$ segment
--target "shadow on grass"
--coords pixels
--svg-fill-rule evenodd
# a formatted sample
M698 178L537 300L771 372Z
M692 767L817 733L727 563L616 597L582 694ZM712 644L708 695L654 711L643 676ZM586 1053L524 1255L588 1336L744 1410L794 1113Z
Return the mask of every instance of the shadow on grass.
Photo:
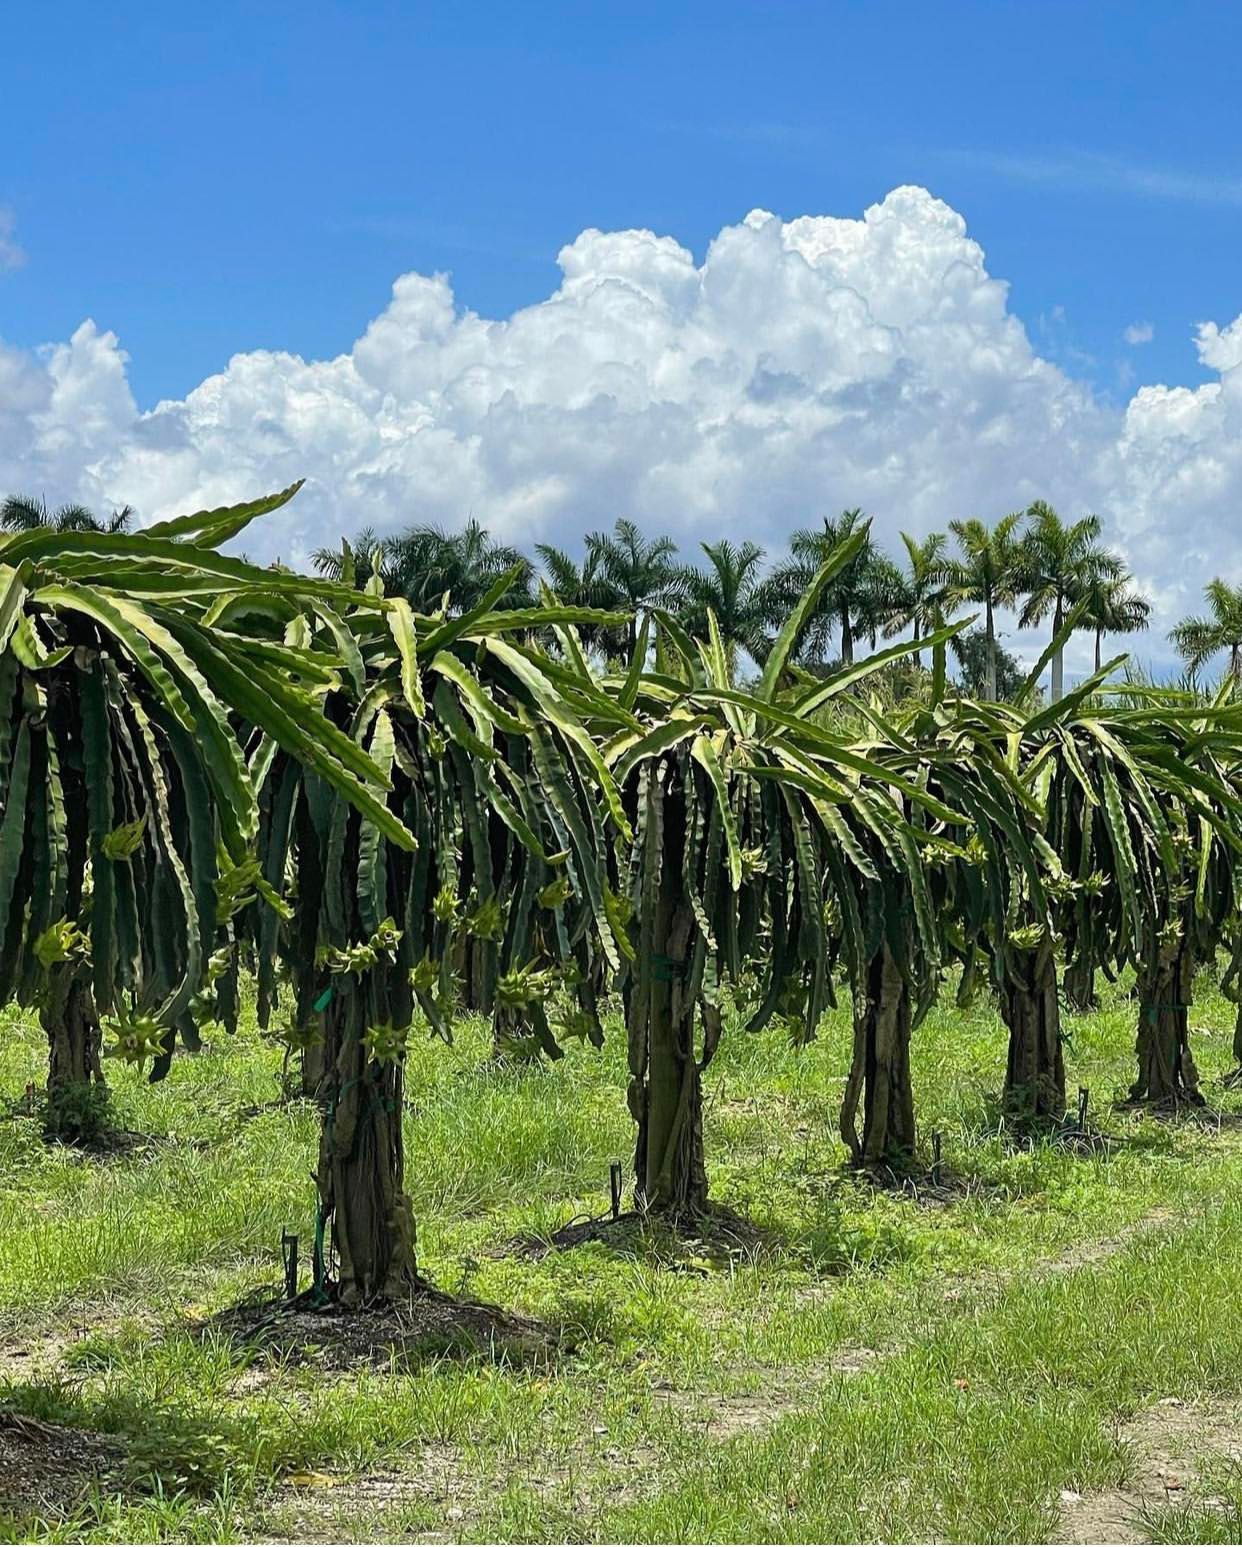
M1183 1127L1196 1129L1211 1134L1236 1132L1242 1129L1242 1112L1222 1110L1204 1102L1176 1100L1165 1102L1123 1099L1116 1104L1116 1110L1148 1117L1157 1125L1167 1128Z
M1088 1109L1083 1102L1060 1119L1028 1119L1008 1109L999 1093L985 1099L981 1118L967 1136L969 1144L982 1146L996 1140L1006 1154L1021 1154L1041 1148L1095 1160L1110 1160L1124 1153L1144 1152L1165 1154L1171 1159L1183 1158L1173 1148L1170 1118L1194 1120L1196 1115L1209 1126L1231 1125L1231 1115L1212 1111L1206 1108L1187 1106L1163 1112L1146 1103L1113 1098ZM1127 1132L1102 1126L1095 1116L1098 1111L1132 1119L1152 1118L1160 1120L1138 1126L1132 1121Z

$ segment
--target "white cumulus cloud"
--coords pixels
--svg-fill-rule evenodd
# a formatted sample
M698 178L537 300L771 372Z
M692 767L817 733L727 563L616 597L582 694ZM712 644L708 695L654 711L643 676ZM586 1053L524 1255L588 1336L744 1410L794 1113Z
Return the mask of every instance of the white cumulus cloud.
M672 532L685 547L724 534L780 546L791 527L861 504L888 542L973 514L993 518L1042 496L1072 515L1094 508L1158 600L1161 626L1196 599L1201 582L1224 565L1242 504L1242 324L1200 326L1198 354L1217 379L1194 389L1147 385L1117 410L1037 352L960 215L919 187L900 187L856 219L807 216L787 222L760 210L715 236L701 262L674 239L645 231L584 231L558 255L563 280L551 296L504 319L487 319L457 305L448 277L407 273L396 280L390 301L348 353L321 362L269 350L239 355L183 397L141 413L130 395L120 341L88 320L65 342L31 353L0 347L0 492L18 488L101 505L132 503L145 519L244 498L306 476L307 486L292 505L245 535L248 553L294 561L366 523L387 531L418 518L458 524L472 513L505 540L574 542L622 514Z
M1134 346L1145 344L1153 340L1155 333L1154 325L1150 322L1140 321L1128 325L1123 331L1123 339L1125 343Z

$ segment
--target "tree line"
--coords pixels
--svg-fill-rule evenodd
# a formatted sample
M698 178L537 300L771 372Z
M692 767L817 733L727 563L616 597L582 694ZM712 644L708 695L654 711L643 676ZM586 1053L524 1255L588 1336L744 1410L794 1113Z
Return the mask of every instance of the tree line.
M956 636L953 645L959 678L968 691L993 700L1012 696L1026 675L997 637L997 614L1016 610L1022 630L1047 624L1053 638L1072 612L1076 630L1094 634L1094 669L1100 668L1104 637L1145 631L1152 610L1120 556L1104 544L1098 516L1066 521L1047 503L1039 501L990 525L976 518L955 521L921 539L902 532L904 558L895 562L868 533L856 560L823 595L797 649L798 662L810 666L852 662L860 641L871 647L909 631L915 642L968 609L979 609L980 625ZM753 542L704 542L699 564L684 563L671 536L646 536L632 520L619 519L611 531L586 534L581 560L550 544L535 544L535 561L514 546L497 543L475 519L458 532L423 523L383 540L364 528L351 543L360 581L378 572L389 589L405 595L416 608L434 606L444 592L466 607L501 572L515 575L501 606L527 606L543 584L566 602L639 614L656 606L672 611L691 631L702 632L707 611L713 611L726 646L761 663L781 623L824 557L867 522L860 509L792 533L788 555L768 566L766 551ZM1242 674L1242 589L1217 578L1206 589L1207 613L1178 624L1169 637L1191 673L1198 673L1214 656L1227 651L1231 676ZM616 656L633 645L632 631L588 630L586 643ZM321 547L313 556L318 573L340 575L341 550ZM1051 657L1051 696L1058 699L1064 691L1063 648Z
M996 614L1013 609L1023 630L1047 623L1054 638L1072 611L1076 630L1094 634L1094 669L1100 669L1104 637L1145 631L1152 611L1120 555L1104 544L1102 522L1093 514L1068 522L1044 501L989 524L977 518L957 520L921 539L901 532L905 558L896 563L868 533L855 560L819 601L795 656L801 665L851 664L860 640L874 647L909 630L916 642L969 608L980 609L981 625L956 636L952 645L960 680L968 691L993 700L1011 697L1026 675L997 637ZM567 604L639 615L655 606L667 609L698 634L711 610L727 648L762 662L781 624L826 555L868 523L858 508L791 534L788 555L768 566L766 550L751 541L700 543L704 561L687 565L670 535L647 536L633 520L618 518L611 532L587 533L581 560L553 545L536 543L534 561L517 547L499 542L473 517L458 531L423 522L385 538L365 526L342 548L317 548L311 559L318 574L339 579L346 551L358 584L378 576L390 594L402 594L416 611L432 611L447 594L458 609L469 609L502 574L511 577L497 608L529 607L544 584ZM1216 657L1226 653L1230 678L1242 678L1242 588L1217 577L1205 589L1206 612L1178 622L1168 637L1192 676ZM14 495L0 504L0 528L16 531L44 525L67 531L132 531L135 515L128 505L103 518L78 503L51 509L40 499ZM615 656L628 655L635 635L632 625L583 629L584 644ZM1064 691L1063 647L1051 659L1051 697Z

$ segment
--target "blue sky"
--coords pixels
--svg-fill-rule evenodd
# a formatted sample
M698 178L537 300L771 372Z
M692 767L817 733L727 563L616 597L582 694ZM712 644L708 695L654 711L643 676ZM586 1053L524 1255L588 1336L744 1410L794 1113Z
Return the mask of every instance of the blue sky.
M584 228L648 227L674 236L700 259L708 239L757 205L782 215L859 213L899 183L920 182L962 214L1041 354L1116 398L1135 381L1201 382L1190 333L1201 318L1231 319L1242 306L1237 244L1242 202L1242 125L1236 98L1242 8L1221 4L991 3L503 5L329 4L61 4L11 11L3 26L6 131L0 194L25 261L0 281L0 338L20 347L67 337L87 315L119 335L139 407L182 394L238 351L270 346L322 358L350 348L403 270L450 270L458 303L498 317L556 288L555 252ZM1127 345L1124 329L1150 323L1151 342Z
M6 132L0 163L0 489L137 509L140 521L242 499L306 478L296 502L246 537L249 552L294 563L365 524L387 533L420 518L454 526L474 515L506 542L568 545L623 515L671 533L689 558L710 538L755 539L775 558L794 527L861 505L890 550L964 515L992 519L1046 498L1068 516L1095 510L1155 607L1140 654L1167 664L1166 627L1197 605L1210 576L1242 582L1242 129L1235 78L1242 51L1242 7L1217 3L957 3L465 4L60 2L0 22ZM1041 641L1012 635L1029 658Z

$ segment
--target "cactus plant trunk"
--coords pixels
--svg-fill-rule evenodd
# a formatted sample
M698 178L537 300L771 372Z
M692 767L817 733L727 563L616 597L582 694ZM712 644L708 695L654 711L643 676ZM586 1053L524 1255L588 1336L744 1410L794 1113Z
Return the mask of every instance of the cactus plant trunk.
M1191 1006L1194 969L1193 953L1181 939L1161 945L1148 969L1139 976L1140 1007L1136 1041L1138 1074L1130 1093L1131 1100L1163 1108L1204 1104L1195 1063L1189 1047L1189 1011Z
M1085 1014L1097 1010L1099 1002L1096 990L1096 975L1094 965L1088 956L1078 955L1067 966L1063 979L1066 1002L1074 1013Z
M674 1217L701 1215L707 1204L707 1181L704 1160L701 1072L695 1049L696 1002L687 982L695 928L694 914L685 892L681 862L685 832L683 793L675 783L664 791L654 779L648 794L646 844L660 847L661 864L650 855L651 874L658 869L659 881L651 917L643 921L640 943L639 984L629 1004L631 1077L628 1103L638 1128L635 1155L636 1198L645 1208Z
M1004 1111L1022 1127L1037 1126L1063 1119L1066 1108L1066 1086L1055 961L1051 943L1045 939L1035 948L1009 951L1000 993L1000 1011L1010 1034L1003 1098Z
M854 1164L866 1168L899 1170L908 1167L914 1153L916 1138L913 1092L910 1069L911 1004L907 985L886 939L869 964L864 1005L855 1017L853 1061L842 1107L841 1131ZM856 1119L861 1097L864 1128L859 1136Z
M323 1112L317 1179L322 1222L329 1224L338 1266L330 1289L343 1304L354 1305L404 1298L424 1286L417 1269L413 1209L404 1189L404 1151L402 1131L402 1076L400 1059L373 1059L363 1041L367 1024L365 991L342 981L325 1014L324 1067L318 1090Z
M39 1010L41 1025L47 1037L49 1050L46 1125L49 1136L70 1141L90 1137L90 1091L102 1093L105 1082L101 1063L102 1035L87 971L75 963L52 968Z

